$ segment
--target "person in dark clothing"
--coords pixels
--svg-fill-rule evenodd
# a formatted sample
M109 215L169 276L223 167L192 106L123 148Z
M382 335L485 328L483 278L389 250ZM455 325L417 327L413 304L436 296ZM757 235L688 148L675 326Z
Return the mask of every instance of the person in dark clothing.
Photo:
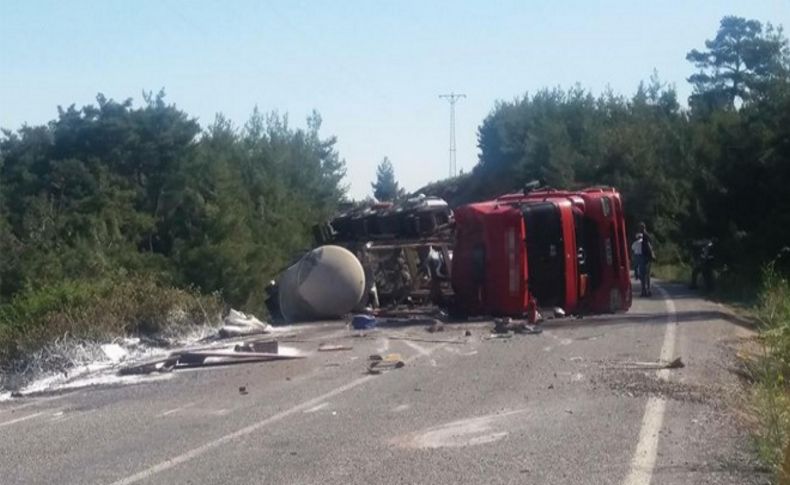
M651 263L655 260L655 256L652 244L652 238L646 229L646 225L643 221L639 226L640 231L642 235L642 247L639 272L641 287L641 297L648 297L652 296L651 281L651 277L650 273L651 267Z
M712 291L714 286L713 269L714 258L713 253L713 240L700 240L693 243L693 263L690 289L696 289L699 275L701 274L707 291Z

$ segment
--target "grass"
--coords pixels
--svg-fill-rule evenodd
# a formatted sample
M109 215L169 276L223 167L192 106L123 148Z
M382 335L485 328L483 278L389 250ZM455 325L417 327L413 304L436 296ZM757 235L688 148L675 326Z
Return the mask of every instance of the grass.
M778 483L783 484L790 483L790 448L788 448L790 437L790 285L787 279L776 272L772 263L763 271L763 282L754 311L760 323L760 341L763 347L763 353L749 364L755 383L753 390L753 405L758 424L755 437L759 458L774 471Z
M663 263L665 264L654 263L651 269L651 273L653 277L666 281L689 284L691 274L691 269L687 264L679 262L680 263Z
M25 366L25 360L52 342L64 339L100 341L126 335L151 335L171 331L180 326L215 322L222 306L218 297L202 295L195 291L167 286L147 277L130 277L122 280L67 281L33 290L23 291L6 304L0 305L0 370L11 371Z

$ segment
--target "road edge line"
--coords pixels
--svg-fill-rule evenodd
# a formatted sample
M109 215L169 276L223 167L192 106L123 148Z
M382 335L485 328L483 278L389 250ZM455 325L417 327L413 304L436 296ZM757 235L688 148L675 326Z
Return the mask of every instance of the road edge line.
M637 445L631 461L630 471L623 483L625 485L650 485L657 457L659 438L667 403L664 397L650 397L645 406L645 410L641 424ZM667 362L673 358L678 323L675 304L668 292L662 288L656 286L655 288L663 297L667 313L666 328L660 354L660 360ZM669 369L659 369L656 376L662 380L669 380Z

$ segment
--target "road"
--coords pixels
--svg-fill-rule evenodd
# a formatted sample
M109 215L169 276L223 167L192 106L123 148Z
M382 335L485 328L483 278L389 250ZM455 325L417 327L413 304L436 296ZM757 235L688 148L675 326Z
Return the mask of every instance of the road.
M489 340L491 324L483 322L447 326L444 332L430 334L423 327L387 328L356 338L340 323L303 326L291 345L310 353L307 359L177 371L169 379L123 387L97 388L0 403L0 482L4 484L99 483L120 485L136 483L413 484L517 483L526 484L766 484L752 457L748 433L738 418L744 392L733 370L736 349L751 333L719 305L701 300L677 286L667 285L654 299L636 299L629 314L548 321L542 334ZM369 354L400 352L406 367L371 376L364 371ZM659 370L628 367L634 362L679 357L687 364L683 369ZM321 341L353 345L352 351L315 352Z

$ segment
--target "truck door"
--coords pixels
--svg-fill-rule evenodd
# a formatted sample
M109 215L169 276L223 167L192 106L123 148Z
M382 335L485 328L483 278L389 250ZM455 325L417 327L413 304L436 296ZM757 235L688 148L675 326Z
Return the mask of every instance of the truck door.
M522 205L522 209L525 225L529 291L537 300L539 307L564 306L565 282L564 243L562 231L560 209L550 202L539 202Z

